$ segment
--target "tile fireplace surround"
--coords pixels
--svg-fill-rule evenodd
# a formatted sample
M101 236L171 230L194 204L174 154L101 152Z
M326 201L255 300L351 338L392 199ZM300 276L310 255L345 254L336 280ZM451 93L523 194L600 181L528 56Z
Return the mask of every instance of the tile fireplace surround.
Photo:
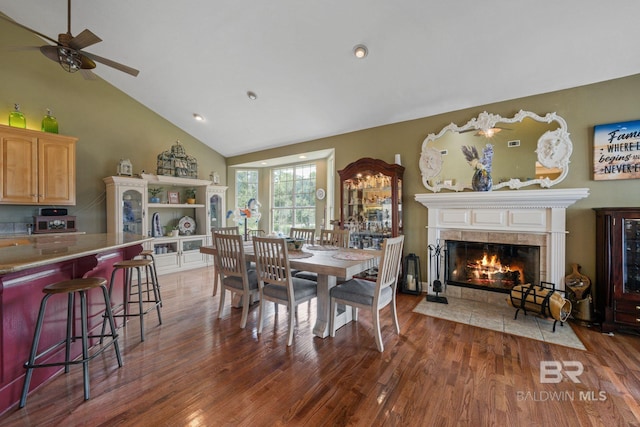
M586 198L589 194L589 188L574 188L568 189L519 190L507 191L415 194L415 200L428 208L428 244L435 246L439 241L443 246L447 239L481 242L537 245L541 247L540 272L541 280L555 283L558 289L564 290L564 277L567 270L566 261L566 209L580 199ZM445 295L489 302L497 301L504 302L505 294L483 290L448 285L446 289ZM430 262L427 277L429 294L433 294L432 283L436 279L435 271ZM440 271L444 271L441 265Z

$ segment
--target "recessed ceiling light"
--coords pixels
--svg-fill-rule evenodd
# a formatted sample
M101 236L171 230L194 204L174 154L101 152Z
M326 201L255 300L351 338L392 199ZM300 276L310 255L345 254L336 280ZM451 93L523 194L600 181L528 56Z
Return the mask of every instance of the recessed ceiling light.
M304 155L300 155L299 157L300 159L304 159L307 157Z
M252 100L258 99L257 98L257 97L256 93L252 92L253 91L248 91L247 93L247 97Z
M359 59L361 59L365 58L368 54L368 50L366 46L361 44L354 46L353 52L354 56Z
M267 165L268 163L264 161L260 163L262 164L260 165Z
M194 113L193 116L196 121L204 121L204 118L200 115L196 113Z

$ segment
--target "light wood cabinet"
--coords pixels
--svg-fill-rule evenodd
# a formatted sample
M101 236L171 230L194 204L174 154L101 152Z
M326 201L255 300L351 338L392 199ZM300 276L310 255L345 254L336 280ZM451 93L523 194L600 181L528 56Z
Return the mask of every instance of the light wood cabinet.
M29 130L0 125L0 204L41 205L76 205L76 182L75 147L77 139L72 137Z

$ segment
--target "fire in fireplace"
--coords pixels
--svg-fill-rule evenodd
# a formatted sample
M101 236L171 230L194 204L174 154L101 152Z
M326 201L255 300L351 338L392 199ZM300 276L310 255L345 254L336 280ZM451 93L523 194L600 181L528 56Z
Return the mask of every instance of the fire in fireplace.
M507 244L446 240L446 246L445 267L447 284L507 293L516 285L528 283L539 283L540 277L540 246Z

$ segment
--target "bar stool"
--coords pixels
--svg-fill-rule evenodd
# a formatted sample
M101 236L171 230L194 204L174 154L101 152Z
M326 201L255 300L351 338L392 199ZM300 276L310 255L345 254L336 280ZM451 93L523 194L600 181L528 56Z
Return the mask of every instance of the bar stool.
M29 358L25 364L26 372L24 384L19 406L21 408L25 406L33 369L37 368L57 366L65 366L65 373L69 373L69 366L73 364L83 364L84 400L90 399L89 379L89 361L101 353L113 343L119 368L123 365L118 343L118 337L111 309L110 298L106 287L107 279L94 277L61 281L47 286L43 288L44 297L41 302ZM48 299L55 294L64 294L68 294L68 302L66 332L66 338L41 353L37 354ZM102 288L105 306L105 320L109 320L110 333L105 335L104 326L101 335L88 335L87 291L95 288ZM37 359L51 352L65 343L65 361L52 363L35 363ZM81 336L72 336L74 320L74 298L76 291L80 296L81 326ZM78 338L82 338L82 359L70 360L71 342ZM89 354L88 338L100 338L100 344L105 336L113 338L93 353Z
M153 277L153 280L155 280L158 296L159 301L160 299L160 305L162 308L162 300L160 292L160 285L158 279L156 266L154 254L154 250L142 250L139 255L144 259L151 259L152 263L146 269L145 275L147 279L146 282L146 292L148 293L150 292L149 283L149 277Z
M150 274L151 282L151 289L149 293L143 291L142 270L149 268L153 261L150 259L133 259L114 263L109 288L109 296L112 295L116 274L120 271L124 271L124 302L113 307L111 309L119 314L113 314L113 317L123 317L125 321L124 325L126 326L126 318L131 317L139 317L140 321L140 327L141 341L144 341L144 316L156 307L159 323L162 324L160 308L161 303L159 295L157 283L154 276ZM129 312L129 304L138 305L138 313L133 313ZM137 283L133 284L133 277L134 271L137 272ZM105 316L102 329L104 334L107 320ZM130 300L129 296L137 294L137 300ZM137 287L137 292L132 294L133 287ZM151 305L145 309L145 304L151 303ZM122 314L118 313L121 308Z

